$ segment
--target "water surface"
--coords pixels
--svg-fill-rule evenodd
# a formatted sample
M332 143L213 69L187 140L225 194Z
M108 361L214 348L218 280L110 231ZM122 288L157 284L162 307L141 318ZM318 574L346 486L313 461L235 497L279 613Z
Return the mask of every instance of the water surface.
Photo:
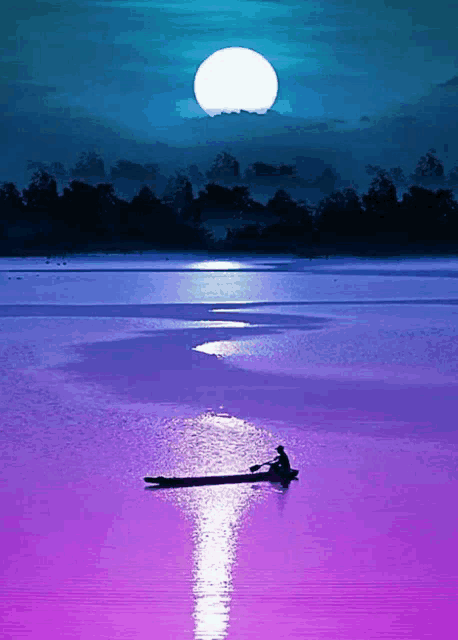
M0 259L0 389L3 522L1 605L5 638L182 638L199 639L302 638L351 640L453 638L457 600L456 521L456 465L458 262L452 259L369 260L235 259L214 261L210 255L142 255L138 256L72 257L65 259ZM281 442L301 475L287 490L268 484L201 487L154 492L144 489L143 475L198 475L245 472L250 465L270 459Z

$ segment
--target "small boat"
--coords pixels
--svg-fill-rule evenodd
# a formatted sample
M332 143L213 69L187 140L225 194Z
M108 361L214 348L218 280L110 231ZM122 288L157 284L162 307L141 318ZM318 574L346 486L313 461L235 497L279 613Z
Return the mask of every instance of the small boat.
M271 470L259 473L250 473L234 475L214 476L179 478L174 477L166 478L161 476L157 477L144 477L144 482L155 484L154 488L167 487L184 487L226 484L249 483L264 481L275 482L286 484L297 478L299 471L292 468L289 473L279 472Z

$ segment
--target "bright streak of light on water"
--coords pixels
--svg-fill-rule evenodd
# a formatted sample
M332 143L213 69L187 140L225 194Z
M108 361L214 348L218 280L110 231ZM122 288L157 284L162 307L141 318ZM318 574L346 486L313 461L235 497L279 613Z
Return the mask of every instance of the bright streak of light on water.
M193 263L188 268L203 270L222 270L224 271L241 269L245 266L243 263L235 261L215 260L208 260L204 261Z
M160 496L177 503L192 519L194 528L193 577L195 640L222 640L226 637L229 621L232 587L232 574L236 558L238 531L251 504L257 500L258 493L248 484L234 486L199 487L161 492ZM238 469L246 472L255 459L260 461L271 454L267 433L251 424L225 413L204 412L195 419L186 419L173 443L174 475L185 476L233 473Z

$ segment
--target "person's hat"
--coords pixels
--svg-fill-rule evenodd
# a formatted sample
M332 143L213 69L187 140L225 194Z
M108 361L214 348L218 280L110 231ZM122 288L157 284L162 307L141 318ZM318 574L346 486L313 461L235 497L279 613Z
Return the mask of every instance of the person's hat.
M275 449L278 451L283 451L284 449L285 448L281 445L280 445Z

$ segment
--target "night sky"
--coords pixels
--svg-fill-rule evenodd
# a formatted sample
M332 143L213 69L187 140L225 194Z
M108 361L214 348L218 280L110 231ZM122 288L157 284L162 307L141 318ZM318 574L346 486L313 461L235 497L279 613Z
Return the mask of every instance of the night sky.
M378 116L398 105L428 93L432 86L447 81L456 74L458 4L443 0L415 3L405 0L369 0L312 2L243 0L170 2L68 0L45 2L33 0L6 0L0 8L2 41L1 82L7 108L22 111L70 108L80 113L117 122L129 129L150 135L155 125L168 125L189 117L207 117L194 99L193 80L199 64L217 49L234 46L248 47L262 54L275 67L279 80L279 93L273 108L282 113L305 117L329 117L359 119L361 115Z

